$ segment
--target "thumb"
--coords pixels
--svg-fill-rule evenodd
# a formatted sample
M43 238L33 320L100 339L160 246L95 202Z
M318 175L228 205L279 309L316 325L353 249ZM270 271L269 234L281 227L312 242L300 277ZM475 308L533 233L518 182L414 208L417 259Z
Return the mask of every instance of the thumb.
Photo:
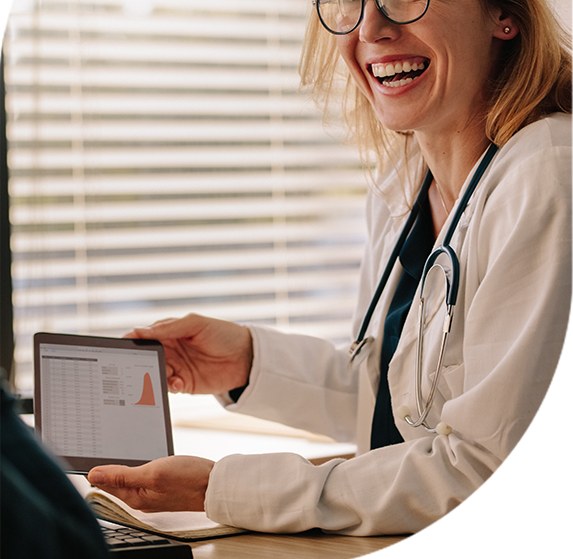
M99 466L89 471L87 478L89 483L97 487L129 488L138 485L139 477L134 470L136 469L125 466L109 465L111 466Z

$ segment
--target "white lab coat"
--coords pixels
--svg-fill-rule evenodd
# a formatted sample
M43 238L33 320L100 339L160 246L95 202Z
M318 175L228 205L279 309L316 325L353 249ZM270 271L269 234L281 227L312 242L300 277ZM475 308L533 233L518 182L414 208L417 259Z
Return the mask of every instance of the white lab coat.
M461 279L458 300L438 394L429 417L430 426L444 420L453 430L449 436L428 433L422 427L415 429L394 416L405 442L369 452L371 422L378 384L381 326L401 271L398 263L369 328L369 334L376 338L366 360L352 370L348 369L348 348L334 348L329 342L305 336L287 335L266 328L252 327L255 355L249 386L235 405L226 395L219 398L229 409L321 433L342 441L356 441L359 455L351 460L336 459L316 467L295 454L233 455L220 460L212 471L205 503L207 515L215 521L261 531L292 532L314 528L354 535L414 533L443 516L477 489L509 454L527 428L542 401L556 367L566 330L571 293L571 117L559 114L530 125L514 136L495 156L463 216L451 243L460 259ZM368 194L367 214L369 237L362 269L355 335L407 213L408 204L393 171L379 178L380 191ZM405 404L416 414L414 379L417 330L417 295L388 372L393 411ZM424 341L424 395L428 389L438 350L444 315L443 292L430 289ZM421 183L423 170L420 157L414 154L410 162ZM447 229L447 222L437 241L438 245Z

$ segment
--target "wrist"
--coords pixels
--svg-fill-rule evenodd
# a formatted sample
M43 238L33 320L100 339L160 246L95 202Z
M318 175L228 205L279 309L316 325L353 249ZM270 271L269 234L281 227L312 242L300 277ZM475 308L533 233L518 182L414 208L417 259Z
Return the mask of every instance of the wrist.
M250 376L253 364L254 355L253 342L253 337L250 329L246 326L240 326L243 330L245 340L242 355L242 369L240 383L232 390L244 390L249 383Z

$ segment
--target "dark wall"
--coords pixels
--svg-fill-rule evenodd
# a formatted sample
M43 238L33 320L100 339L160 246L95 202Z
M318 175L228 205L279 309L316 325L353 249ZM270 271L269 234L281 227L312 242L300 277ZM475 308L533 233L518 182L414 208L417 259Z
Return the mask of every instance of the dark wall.
M14 344L11 269L10 233L9 210L8 183L7 152L4 71L3 57L0 57L0 367L10 374L12 367Z

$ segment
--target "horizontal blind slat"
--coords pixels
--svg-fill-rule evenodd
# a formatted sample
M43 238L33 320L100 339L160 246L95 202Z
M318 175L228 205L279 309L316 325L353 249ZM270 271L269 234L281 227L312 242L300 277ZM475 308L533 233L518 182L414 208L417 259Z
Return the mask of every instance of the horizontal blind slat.
M248 127L242 122L231 121L199 120L191 124L174 119L165 121L123 121L116 119L108 122L95 120L85 121L79 125L66 122L20 122L17 126L9 125L7 133L8 137L12 142L39 141L65 141L80 138L86 143L108 141L114 143L140 141L144 138L157 142L201 142L222 143L279 140L285 142L296 142L308 144L315 142L337 144L325 137L323 128L317 121L307 120L281 121L279 125L272 121L263 122L251 121Z
M69 30L85 33L97 33L104 36L112 34L143 35L151 40L157 36L170 36L203 38L254 42L258 41L266 41L269 36L282 40L301 41L305 29L298 20L257 17L253 18L241 18L223 14L216 17L190 13L193 17L185 18L164 16L155 18L134 18L124 17L110 18L108 14L94 12L83 18L76 14L63 12L55 13L43 13L34 17L24 14L14 14L11 24L16 24L21 29L39 29L53 32L65 32Z
M166 274L174 272L193 271L240 270L244 269L287 266L315 266L356 261L356 246L346 246L338 244L335 250L325 251L323 247L296 249L292 248L259 250L253 248L246 251L218 251L212 254L197 254L153 255L154 274ZM131 275L149 273L150 256L145 254L140 256L113 256L91 257L87 265L77 264L74 259L60 260L50 260L46 267L46 277L69 277L76 274L80 265L84 268L86 274L92 277L111 275ZM14 262L14 272L21 278L32 277L37 266L37 262Z
M165 227L154 230L152 235L142 235L140 229L120 229L97 231L90 231L81 236L72 234L68 231L62 232L12 233L12 248L18 254L22 255L22 261L26 260L26 253L34 253L40 250L51 260L51 252L72 251L80 246L90 251L106 251L110 253L138 248L147 251L169 247L173 250L180 248L197 247L197 250L211 249L217 251L228 245L242 247L257 246L280 238L284 243L329 246L338 246L351 243L362 247L364 228L359 219L345 215L337 219L331 219L288 225L271 224L267 225L253 224L235 225L199 226L195 228L187 227Z
M181 193L195 194L199 193L212 194L216 193L265 192L278 189L285 192L310 191L325 191L335 195L338 191L342 193L353 191L357 196L365 191L364 177L354 169L332 167L328 168L286 169L269 177L268 172L253 172L247 170L241 173L194 173L192 177L185 173L162 173L160 169L152 175L101 175L97 177L84 176L81 180L66 175L55 178L45 175L29 177L21 176L12 177L10 183L10 192L13 197L26 196L65 196L81 191L87 195L134 194L144 195L157 193L158 184L166 195Z

